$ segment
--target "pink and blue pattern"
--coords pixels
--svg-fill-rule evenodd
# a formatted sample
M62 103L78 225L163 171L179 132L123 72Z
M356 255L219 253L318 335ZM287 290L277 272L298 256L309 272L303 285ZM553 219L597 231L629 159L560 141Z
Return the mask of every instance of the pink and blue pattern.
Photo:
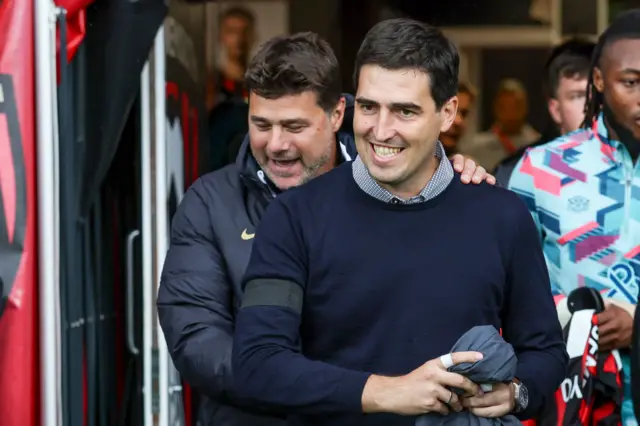
M601 115L591 129L580 130L561 137L547 144L530 149L516 166L508 186L526 202L540 232L554 295L567 295L575 288L585 286L596 288L608 297L632 304L637 304L640 274L640 166L635 165L625 147L617 141L610 140ZM638 425L633 416L625 415L624 425ZM628 359L623 364L628 374Z

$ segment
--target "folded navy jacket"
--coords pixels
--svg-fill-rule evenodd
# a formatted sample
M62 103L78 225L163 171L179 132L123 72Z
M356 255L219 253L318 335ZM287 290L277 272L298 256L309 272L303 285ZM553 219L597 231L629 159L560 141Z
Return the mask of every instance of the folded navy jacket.
M483 359L473 363L464 363L452 366L447 370L467 377L477 384L488 385L513 381L516 372L517 360L512 346L504 340L493 326L477 326L466 332L452 347L451 352L475 351L483 353ZM521 422L514 415L509 415L499 418L485 418L477 417L467 410L458 413L452 412L447 415L442 415L438 413L430 413L419 417L416 421L415 426L521 426ZM461 389L450 389L454 392L461 394ZM490 386L483 386L484 390Z

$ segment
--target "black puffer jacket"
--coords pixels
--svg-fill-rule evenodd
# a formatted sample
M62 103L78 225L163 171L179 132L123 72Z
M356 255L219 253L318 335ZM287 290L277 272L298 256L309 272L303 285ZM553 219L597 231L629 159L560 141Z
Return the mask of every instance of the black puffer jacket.
M281 419L245 405L235 397L232 388L231 363L230 359L235 317L241 302L241 280L248 262L252 246L252 238L258 223L269 202L275 197L277 190L268 182L250 152L248 139L244 139L236 163L201 177L189 188L173 219L170 248L165 261L157 302L159 318L173 362L183 378L203 396L198 418L200 426L259 426L284 425ZM352 134L339 132L337 141L343 161L351 161L356 155ZM345 122L350 130L353 113L353 101L349 96Z

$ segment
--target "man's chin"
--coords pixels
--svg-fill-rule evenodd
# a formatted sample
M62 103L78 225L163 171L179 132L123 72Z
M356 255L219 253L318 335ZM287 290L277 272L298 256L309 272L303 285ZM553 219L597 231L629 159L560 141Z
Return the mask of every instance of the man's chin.
M304 184L304 180L300 175L284 176L273 175L268 177L276 187L281 190L286 190L295 187L300 186L303 182Z

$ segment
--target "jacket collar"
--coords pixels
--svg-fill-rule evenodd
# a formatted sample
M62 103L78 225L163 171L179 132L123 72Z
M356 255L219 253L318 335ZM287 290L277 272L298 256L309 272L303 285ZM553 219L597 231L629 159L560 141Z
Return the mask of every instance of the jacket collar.
M604 115L601 111L597 118L594 122L592 130L597 135L601 142L611 144L609 140L608 131L604 119Z
M609 132L604 120L604 113L601 111L596 120L594 120L592 127L592 132L600 143L600 151L604 154L614 163L618 163L620 160L616 158L616 154L621 147L621 143L619 141L609 138Z

